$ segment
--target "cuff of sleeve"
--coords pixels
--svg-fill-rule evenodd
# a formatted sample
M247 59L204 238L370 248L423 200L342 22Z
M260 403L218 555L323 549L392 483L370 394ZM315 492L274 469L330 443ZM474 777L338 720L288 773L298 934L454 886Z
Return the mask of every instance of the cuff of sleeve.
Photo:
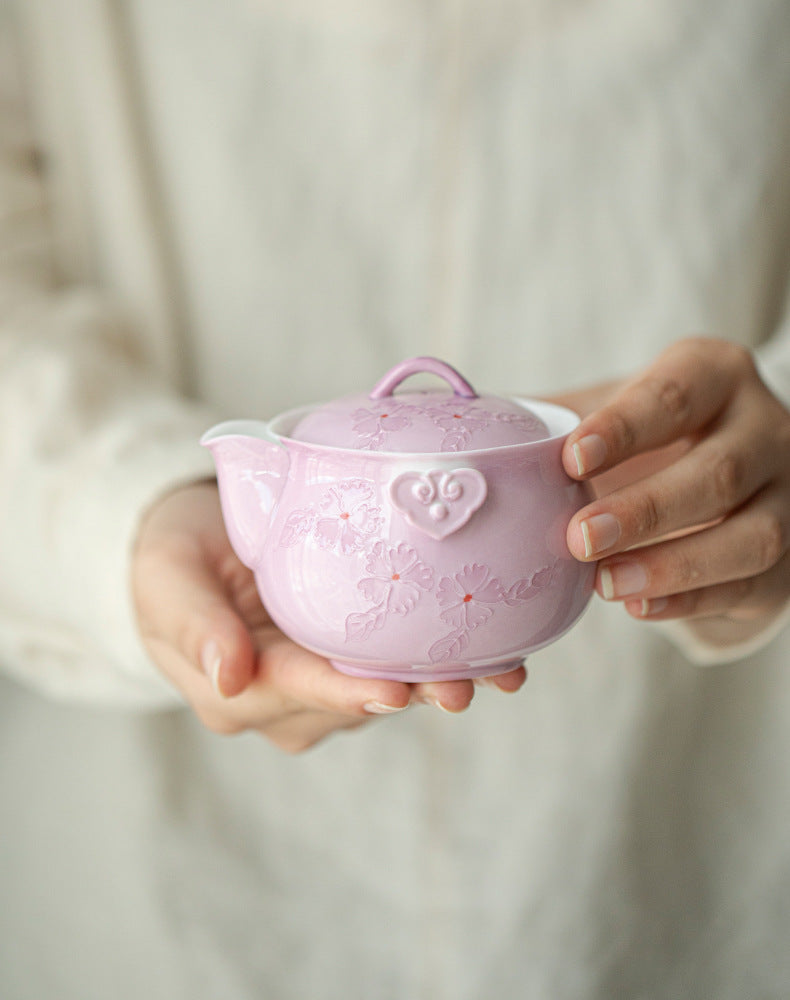
M141 361L137 347L122 324L91 295L72 291L28 302L4 314L0 342L0 470L4 487L0 494L0 668L29 686L64 699L149 707L179 704L181 700L151 662L138 635L130 587L131 558L141 516L156 498L183 483L214 476L212 456L198 444L203 431L217 421L214 413L183 398Z
M36 527L46 562L36 561L44 571L32 575L21 563L16 574L17 586L0 600L0 651L4 670L30 687L61 699L128 708L153 709L182 705L181 698L151 661L138 634L130 583L133 549L142 515L156 499L184 483L214 477L213 458L198 444L202 432L215 421L214 415L178 399L152 393L145 404L143 417L114 423L99 447L94 446L80 467L54 475L57 487L43 471L44 483L32 483L28 503L16 506L20 537L34 539Z
M157 499L187 483L214 477L214 465L210 454L198 444L201 435L215 419L197 408L185 410L182 403L174 413L170 401L162 401L161 419L152 424L153 412L147 414L145 433L136 437L103 480L90 512L84 514L84 526L93 536L91 551L99 557L96 566L87 569L88 579L105 581L100 595L107 598L101 610L101 634L98 638L111 663L115 665L119 699L129 705L131 684L147 700L152 698L165 704L181 703L181 699L152 662L143 645L137 625L131 589L131 576L133 552L142 517ZM85 621L86 635L91 624Z
M720 643L703 638L690 624L680 620L656 623L655 627L670 639L683 653L690 662L702 666L722 665L744 659L758 652L778 637L790 623L790 601L785 608L765 629L741 642L728 642L723 639Z

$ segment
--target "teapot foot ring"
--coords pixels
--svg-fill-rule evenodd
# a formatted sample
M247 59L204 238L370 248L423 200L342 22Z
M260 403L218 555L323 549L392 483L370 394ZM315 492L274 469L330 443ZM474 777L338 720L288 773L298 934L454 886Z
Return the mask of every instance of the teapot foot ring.
M398 665L388 666L330 659L331 665L340 672L351 676L391 680L408 683L415 683L427 681L440 681L478 678L506 673L518 669L524 662L524 656L485 664L449 664L443 667L435 664L427 665Z

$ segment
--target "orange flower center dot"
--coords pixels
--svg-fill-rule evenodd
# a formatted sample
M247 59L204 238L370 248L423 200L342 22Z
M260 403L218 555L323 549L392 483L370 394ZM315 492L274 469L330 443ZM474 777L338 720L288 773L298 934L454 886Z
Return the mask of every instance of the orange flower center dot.
M346 520L349 519L350 515L348 512L341 512L340 515L340 519Z
M394 581L396 581L400 579L400 574L396 573L392 575L391 579Z
M463 415L456 413L454 415L453 413L453 418L457 419L461 419Z
M381 418L384 419L388 417L390 415L387 413L383 413L382 415L381 413Z
M463 600L466 604L472 600L473 596L472 594L465 594Z

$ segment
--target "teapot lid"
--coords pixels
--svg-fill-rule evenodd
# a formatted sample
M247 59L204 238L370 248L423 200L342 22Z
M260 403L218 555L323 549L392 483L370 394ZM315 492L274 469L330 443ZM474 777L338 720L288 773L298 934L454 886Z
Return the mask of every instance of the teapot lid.
M423 453L462 452L521 444L551 437L547 424L523 402L490 395L478 396L468 382L450 365L432 357L419 357L404 361L387 373L369 393L346 396L312 409L300 418L290 431L287 437L307 443L370 451ZM446 380L453 391L439 390L394 393L395 388L408 377L417 373L433 373Z

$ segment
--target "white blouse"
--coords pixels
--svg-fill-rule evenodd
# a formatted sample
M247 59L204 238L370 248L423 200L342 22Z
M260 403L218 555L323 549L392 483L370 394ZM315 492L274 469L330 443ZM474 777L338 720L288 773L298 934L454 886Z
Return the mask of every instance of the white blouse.
M790 241L790 9L785 0L632 3L627 0L335 0L132 0L0 1L0 619L0 741L0 787L5 810L0 852L0 990L3 997L386 998L431 1000L786 997L790 988L790 769L788 635L774 627L751 651L702 649L681 629L657 630L598 600L569 635L532 658L528 685L511 699L483 689L461 718L415 708L290 760L252 735L227 742L202 730L141 650L128 593L129 553L142 510L172 485L213 471L197 438L218 417L253 417L364 388L407 355L439 354L487 391L547 394L635 371L677 337L703 331L754 347L768 384L790 405L790 333L783 327ZM688 658L725 664L704 672Z

